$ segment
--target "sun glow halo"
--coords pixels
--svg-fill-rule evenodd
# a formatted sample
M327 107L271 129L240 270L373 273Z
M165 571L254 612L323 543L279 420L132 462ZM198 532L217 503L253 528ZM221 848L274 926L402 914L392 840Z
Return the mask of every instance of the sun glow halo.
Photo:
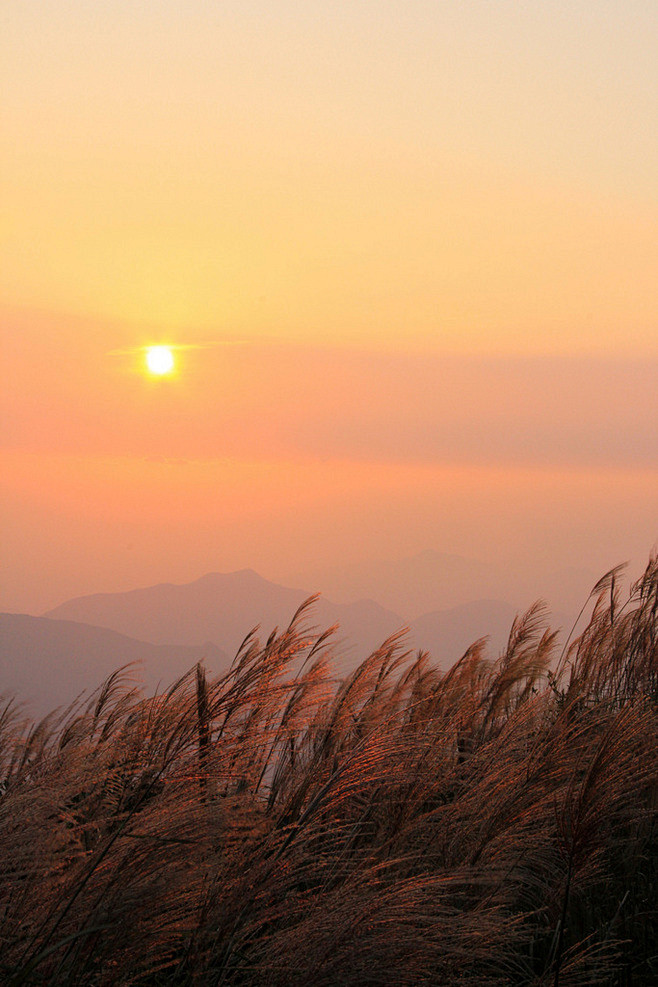
M146 361L148 369L152 374L161 376L170 373L174 367L174 359L173 354L170 348L166 346L152 346L147 349L146 354Z

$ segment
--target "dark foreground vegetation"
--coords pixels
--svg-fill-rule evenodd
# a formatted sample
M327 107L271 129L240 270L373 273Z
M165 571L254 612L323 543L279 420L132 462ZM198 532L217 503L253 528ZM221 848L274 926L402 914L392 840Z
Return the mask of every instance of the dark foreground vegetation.
M596 588L597 601L587 629L560 655L539 606L514 623L505 655L489 662L479 641L445 674L425 655L405 654L402 638L390 639L343 683L333 679L330 662L331 634L308 634L308 606L263 646L248 638L227 677L211 683L200 668L157 697L144 700L123 671L112 677L89 704L26 726L10 704L0 718L0 983L5 984L155 985L572 984L648 985L658 982L658 819L658 562L654 559L622 605L612 572Z

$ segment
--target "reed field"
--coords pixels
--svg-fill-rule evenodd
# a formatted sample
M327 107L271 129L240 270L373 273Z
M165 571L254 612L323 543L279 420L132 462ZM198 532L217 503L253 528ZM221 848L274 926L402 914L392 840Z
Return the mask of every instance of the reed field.
M504 654L489 657L485 641L476 641L452 669L439 670L440 655L407 652L403 633L388 639L344 680L332 671L333 630L313 630L313 599L298 610L288 627L259 642L254 632L244 641L229 673L215 680L200 666L157 696L146 698L134 684L134 668L119 669L92 697L36 723L24 721L19 704L9 699L0 715L0 984L11 985L371 985L650 985L658 980L658 559L652 558L641 579L622 594L616 569L595 586L588 625L559 647L547 612L538 604L514 622Z

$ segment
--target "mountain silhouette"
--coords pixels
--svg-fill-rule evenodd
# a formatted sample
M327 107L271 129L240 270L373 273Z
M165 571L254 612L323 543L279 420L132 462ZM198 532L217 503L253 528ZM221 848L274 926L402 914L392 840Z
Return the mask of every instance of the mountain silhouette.
M0 691L31 701L41 712L74 699L79 692L96 688L105 677L126 663L141 662L136 674L148 691L168 685L202 658L213 676L225 672L245 636L259 624L258 635L263 642L274 628L285 629L299 605L311 595L308 590L290 588L268 581L249 568L230 573L211 573L185 585L166 583L125 592L96 594L71 599L41 617L18 614L0 614ZM428 612L407 625L407 648L428 650L438 666L448 669L479 637L488 637L487 650L493 658L505 647L517 609L503 600L481 599L447 609ZM350 604L336 604L320 596L304 618L309 629L319 632L339 624L329 653L338 674L345 675L389 637L406 626L403 617L366 598ZM570 629L571 621L567 615L554 614L551 626Z
M111 629L135 638L157 644L196 645L204 641L211 641L230 655L234 654L249 631L256 625L260 625L260 636L266 638L274 627L285 628L301 603L311 595L309 591L284 587L265 579L249 568L230 573L210 573L191 583L178 585L167 583L121 593L103 593L73 599L48 612L45 617L72 620ZM320 596L306 619L320 631L337 623L341 625L335 644L340 667L351 667L380 645L384 639L404 626L404 621L398 614L386 610L370 599L339 606Z
M134 662L139 664L130 672L138 684L143 683L147 691L153 692L159 683L165 688L202 659L213 674L219 674L229 668L229 656L213 644L193 646L158 645L134 639L108 629L75 622L21 614L0 613L0 693L28 704L31 714L44 715L59 705L67 705L81 693L94 691L107 676L122 666Z
M383 606L403 615L405 621L414 620L430 612L442 612L482 600L496 600L513 607L515 611L524 610L540 597L555 611L578 613L599 576L595 571L575 567L552 571L526 565L522 568L427 549L414 555L395 559L362 560L356 564L328 567L294 575L294 581L301 585L316 584L334 600L345 602L367 596L378 600Z
M474 641L482 637L488 637L487 647L490 654L497 655L505 647L516 611L510 604L495 600L480 600L445 610L430 612L413 621L411 629L414 640L418 647L429 651L442 667L448 667L461 657Z

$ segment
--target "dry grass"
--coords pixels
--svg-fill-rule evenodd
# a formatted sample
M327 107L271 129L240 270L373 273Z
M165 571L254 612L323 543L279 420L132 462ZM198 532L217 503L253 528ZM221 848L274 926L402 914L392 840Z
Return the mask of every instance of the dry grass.
M599 582L592 622L556 664L555 639L539 606L514 623L505 654L491 662L479 641L444 675L422 654L408 654L401 637L392 637L342 683L331 676L331 635L308 631L308 606L263 646L251 635L244 643L228 676L210 682L200 667L157 697L144 699L121 670L88 702L34 724L24 723L11 703L0 716L0 978L4 984L123 985L546 984L650 984L658 979L657 935L658 563L654 558L622 607L615 572Z

